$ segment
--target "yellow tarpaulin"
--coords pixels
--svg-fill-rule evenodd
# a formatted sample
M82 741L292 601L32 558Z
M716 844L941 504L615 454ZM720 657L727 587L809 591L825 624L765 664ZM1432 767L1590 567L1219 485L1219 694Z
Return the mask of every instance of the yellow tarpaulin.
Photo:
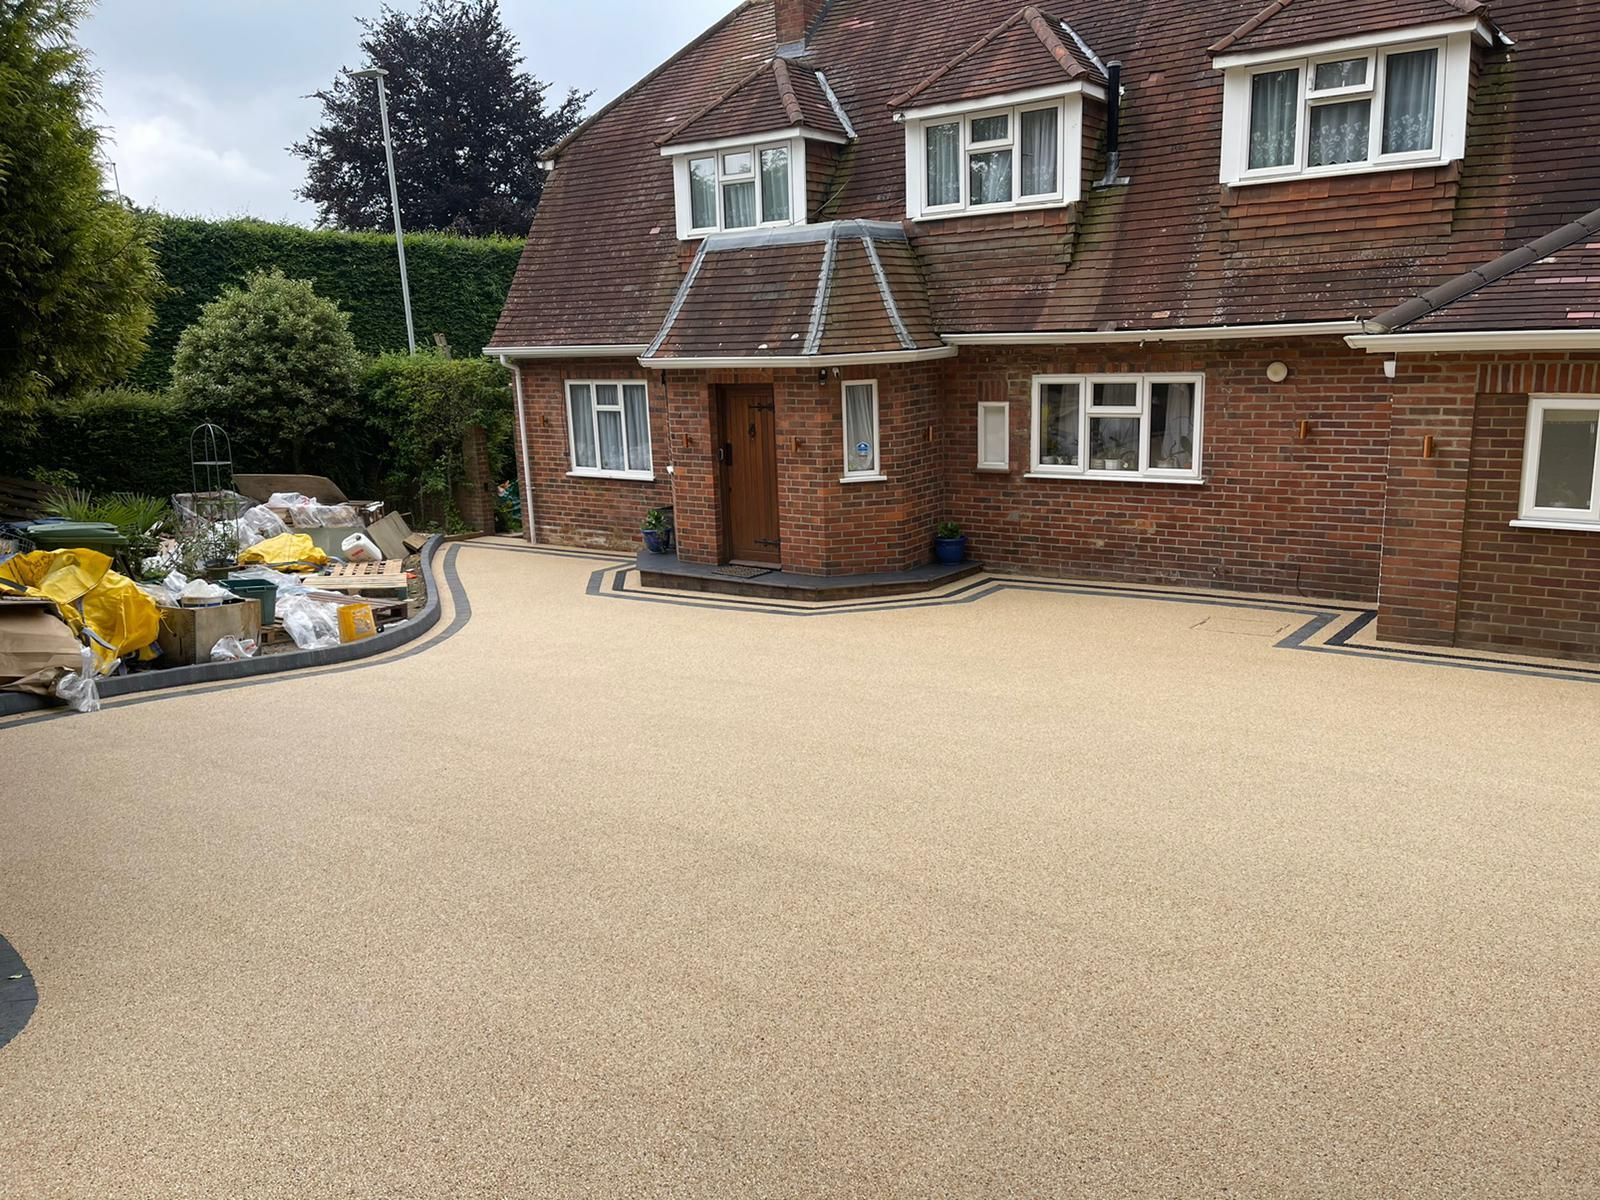
M286 533L263 541L241 553L238 560L240 564L262 564L282 567L289 570L308 570L313 566L325 565L328 561L327 555L315 545L309 535L296 533Z
M106 555L85 548L25 553L0 563L0 578L22 586L27 594L51 600L72 629L81 639L87 630L100 672L109 671L120 657L145 648L158 638L160 616L155 602L131 580L110 569L112 560Z

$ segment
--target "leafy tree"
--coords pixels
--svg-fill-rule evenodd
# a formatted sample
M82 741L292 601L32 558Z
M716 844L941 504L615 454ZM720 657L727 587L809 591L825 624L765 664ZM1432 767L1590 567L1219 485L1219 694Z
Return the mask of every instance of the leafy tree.
M72 40L88 0L0 0L0 424L21 425L40 398L50 392L103 384L118 380L141 354L160 286L148 229L130 210L104 194L97 154L100 136L86 118L93 99L93 81L84 52Z
M317 295L310 281L290 279L277 269L248 276L244 288L227 288L180 337L174 360L172 395L200 418L214 420L231 435L236 462L265 469L301 471L332 449L336 427L352 414L362 362L349 330L349 317L335 303Z
M539 155L578 125L587 96L571 89L558 108L546 110L547 85L524 71L518 42L502 23L497 0L424 0L415 16L385 6L376 20L360 20L365 64L387 70L388 103L403 223L408 229L524 236L543 190ZM313 94L323 105L322 123L290 150L308 162L307 182L299 194L318 206L320 223L352 230L393 231L390 198L374 82L339 75L330 87Z

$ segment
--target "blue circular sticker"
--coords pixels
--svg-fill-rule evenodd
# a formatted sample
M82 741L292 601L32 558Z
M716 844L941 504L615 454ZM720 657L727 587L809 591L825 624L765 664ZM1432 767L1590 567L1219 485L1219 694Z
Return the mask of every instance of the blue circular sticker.
M870 453L871 447L869 443L863 441L857 443L855 449L857 454L864 457Z

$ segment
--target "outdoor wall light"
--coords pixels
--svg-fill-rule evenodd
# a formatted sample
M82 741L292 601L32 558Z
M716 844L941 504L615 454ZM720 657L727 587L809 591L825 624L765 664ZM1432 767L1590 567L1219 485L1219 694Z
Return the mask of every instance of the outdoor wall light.
M1289 367L1283 361L1274 361L1266 367L1266 377L1272 384L1279 384L1285 381L1290 373Z
M821 386L826 384L828 376L827 368L818 368L817 377L817 383Z
M1384 362L1383 367L1384 373L1387 379L1392 380L1396 379L1397 375L1398 361L1394 358L1390 358Z

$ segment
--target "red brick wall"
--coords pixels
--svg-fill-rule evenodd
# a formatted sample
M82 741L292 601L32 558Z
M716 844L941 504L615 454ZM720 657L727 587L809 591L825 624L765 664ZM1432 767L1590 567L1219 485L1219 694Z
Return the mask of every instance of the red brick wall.
M527 444L531 470L532 518L539 543L636 550L642 541L639 532L643 516L649 508L672 503L671 483L664 466L670 461L666 405L659 376L649 374L633 360L596 359L553 362L523 362L521 366ZM654 482L570 477L570 450L565 403L565 382L570 379L622 379L649 382Z
M1372 601L1377 592L1388 433L1387 381L1377 360L1330 339L1259 344L1227 343L967 350L949 370L945 387L949 511L972 538L972 555L990 565L1036 572L1154 583L1166 582ZM1205 485L1070 479L1030 479L1032 377L1037 374L1145 373L1198 372L1206 376L1201 454ZM1011 466L1005 474L976 470L976 404L995 399L1010 402ZM1287 363L1292 373L1282 385L1268 382L1265 369L1274 359ZM1298 437L1302 420L1311 422L1309 437Z

